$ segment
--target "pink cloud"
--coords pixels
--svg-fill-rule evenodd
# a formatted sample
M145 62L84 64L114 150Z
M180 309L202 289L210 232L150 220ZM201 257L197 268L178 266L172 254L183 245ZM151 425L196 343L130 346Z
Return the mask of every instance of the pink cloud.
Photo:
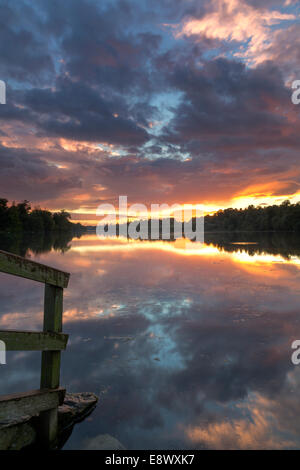
M270 28L275 25L285 26L285 22L295 20L295 15L264 8L258 10L254 6L250 5L244 0L213 0L210 4L205 14L200 18L196 18L190 17L184 20L175 34L177 37L186 36L205 37L211 39L216 39L222 41L234 41L248 44L240 46L240 51L235 53L236 57L244 58L250 64L256 65L266 60L271 58L270 48L275 40L277 33Z

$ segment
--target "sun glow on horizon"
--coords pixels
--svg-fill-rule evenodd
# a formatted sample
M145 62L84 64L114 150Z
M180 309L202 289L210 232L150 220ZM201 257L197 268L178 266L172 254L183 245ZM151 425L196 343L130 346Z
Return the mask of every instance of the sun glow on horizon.
M228 208L239 209L246 209L249 205L260 206L279 205L286 200L288 200L293 204L300 202L300 191L292 195L281 195L279 196L270 194L264 195L258 195L254 192L251 194L237 196L225 203L220 204L212 203L206 203L202 204L198 203L194 203L178 204L180 209L195 212L197 208L203 210L204 215L212 215L220 210L224 210ZM67 210L71 215L72 221L81 223L84 225L97 225L101 220L104 215L97 218L96 213L97 208L91 208L83 205L77 209ZM174 209L163 209L152 213L154 217L161 218L172 216L174 213ZM142 212L136 217L132 214L128 216L128 220L133 220L137 217L146 219L151 217L151 204L145 204L148 210L147 212ZM118 207L116 204L116 217L122 222L126 221L124 217L119 218L118 211ZM84 193L82 200L79 195L77 199L82 201L87 200L87 195ZM173 204L169 204L170 208Z

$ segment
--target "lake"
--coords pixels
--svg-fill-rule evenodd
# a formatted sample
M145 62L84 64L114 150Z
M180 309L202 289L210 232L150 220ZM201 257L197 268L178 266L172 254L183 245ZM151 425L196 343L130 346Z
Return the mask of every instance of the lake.
M67 349L62 355L61 384L71 392L90 391L100 396L98 406L91 416L76 426L64 449L95 448L103 435L107 434L118 440L126 449L207 449L300 448L300 367L291 362L291 343L300 337L300 241L293 234L206 234L206 244L200 244L182 240L172 242L113 239L100 240L92 233L77 238L42 242L37 236L32 242L0 238L0 248L25 254L35 260L71 273L70 284L64 295L64 332L71 334ZM0 328L38 330L42 329L43 285L0 273ZM0 368L1 394L19 392L39 387L40 371L40 353L7 352L7 364Z

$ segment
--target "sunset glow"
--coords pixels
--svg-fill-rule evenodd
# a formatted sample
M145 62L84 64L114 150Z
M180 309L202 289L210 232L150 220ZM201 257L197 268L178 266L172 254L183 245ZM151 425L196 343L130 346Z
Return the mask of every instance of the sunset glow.
M149 3L132 1L128 9L128 21L116 12L114 3L108 0L101 4L92 0L66 2L63 15L60 7L51 9L50 2L20 2L18 9L6 2L3 12L6 22L1 32L3 43L12 45L0 67L0 78L7 84L7 104L0 107L1 192L9 201L27 199L36 205L53 210L65 209L71 213L72 219L86 225L97 225L96 209L101 202L116 205L119 195L127 195L128 203L155 204L203 205L207 214L229 207L244 208L250 204L261 205L280 204L285 198L298 203L300 199L300 176L298 160L300 116L298 107L291 103L291 83L300 73L297 51L300 47L299 20L299 5L297 1L270 1L265 4L251 0L218 0L198 2ZM19 39L18 29L26 34L30 24L31 39L27 49ZM69 30L53 27L68 16ZM92 24L97 24L97 34L91 36ZM84 10L85 22L77 22Z

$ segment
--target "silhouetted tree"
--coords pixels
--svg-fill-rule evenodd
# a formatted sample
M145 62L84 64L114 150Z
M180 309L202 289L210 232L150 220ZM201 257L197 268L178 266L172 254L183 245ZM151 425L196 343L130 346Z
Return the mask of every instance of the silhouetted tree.
M29 201L25 200L17 204L14 201L9 207L7 199L2 198L0 201L0 232L8 232L16 234L24 232L34 232L45 233L54 231L65 232L75 231L77 233L84 231L85 229L80 223L74 224L70 221L70 214L64 210L59 212L51 213L50 211L37 208L32 210Z

